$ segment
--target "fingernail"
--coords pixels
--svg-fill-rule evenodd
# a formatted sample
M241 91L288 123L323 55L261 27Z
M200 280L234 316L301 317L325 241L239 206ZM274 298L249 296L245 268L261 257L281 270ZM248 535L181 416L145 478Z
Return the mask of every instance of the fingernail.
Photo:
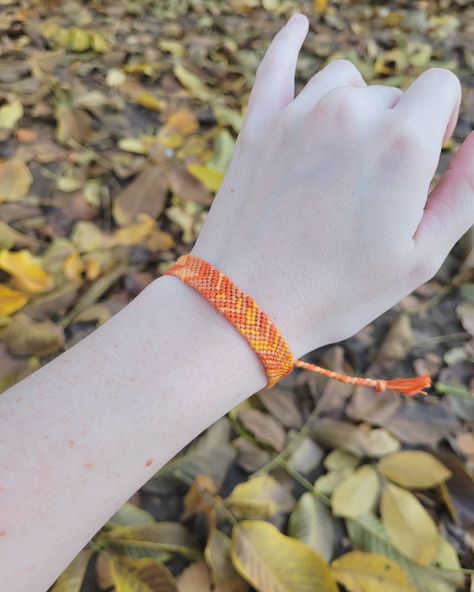
M304 14L300 13L295 13L297 14L292 15L287 24L288 25L293 25L300 24L308 20L306 16Z

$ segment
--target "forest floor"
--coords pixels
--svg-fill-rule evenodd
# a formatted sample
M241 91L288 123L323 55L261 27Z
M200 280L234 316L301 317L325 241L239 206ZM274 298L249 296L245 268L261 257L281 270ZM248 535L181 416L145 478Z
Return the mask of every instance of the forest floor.
M469 0L410 1L288 0L160 0L28 1L0 0L0 383L2 391L68 348L113 316L193 244L229 162L257 66L273 35L296 9L309 15L311 26L298 63L298 89L329 59L350 58L369 82L407 87L422 70L435 65L450 68L462 79L463 99L458 126L441 154L440 171L444 170L458 145L474 127L474 7ZM428 372L435 383L428 396L410 399L335 383L305 372L295 372L272 391L259 393L217 423L137 493L78 557L53 590L59 592L76 577L74 591L93 592L120 586L121 591L231 592L289 590L297 592L319 577L317 590L363 590L375 581L388 590L438 592L469 590L474 558L474 237L469 232L451 253L436 276L348 341L313 352L308 358L336 370L362 375L401 376ZM305 576L292 581L291 571ZM282 573L282 562L293 568Z

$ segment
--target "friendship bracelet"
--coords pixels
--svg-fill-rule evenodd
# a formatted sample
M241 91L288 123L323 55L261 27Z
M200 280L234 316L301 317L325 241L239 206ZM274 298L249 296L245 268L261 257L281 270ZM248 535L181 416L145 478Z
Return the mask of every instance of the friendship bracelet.
M349 384L373 388L377 393L389 389L411 397L417 393L426 394L423 389L431 386L431 378L427 375L412 378L388 380L354 377L339 373L299 360L295 360L288 344L271 320L252 298L237 287L229 278L206 261L192 255L183 255L164 274L174 276L198 292L231 323L244 338L260 360L267 377L267 389L271 387L297 367Z

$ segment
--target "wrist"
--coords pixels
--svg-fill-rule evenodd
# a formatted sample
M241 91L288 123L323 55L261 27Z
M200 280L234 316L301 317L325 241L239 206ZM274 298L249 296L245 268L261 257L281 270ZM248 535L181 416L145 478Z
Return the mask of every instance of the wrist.
M156 336L159 348L169 362L169 366L176 375L174 380L185 389L197 389L200 383L212 382L215 389L224 406L228 404L221 414L225 413L238 403L266 385L266 376L256 355L235 328L208 302L197 292L174 277L164 276L153 281L145 290L143 294L144 300L143 313L149 316L152 326L156 326Z

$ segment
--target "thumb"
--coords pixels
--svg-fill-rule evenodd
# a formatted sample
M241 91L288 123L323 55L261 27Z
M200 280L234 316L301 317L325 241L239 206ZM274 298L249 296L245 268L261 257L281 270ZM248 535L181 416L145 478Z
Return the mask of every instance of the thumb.
M436 186L429 194L424 210L423 216L414 236L421 258L426 261L429 257L433 263L440 264L454 245L474 223L474 132L471 132L452 159L449 169L445 172Z

